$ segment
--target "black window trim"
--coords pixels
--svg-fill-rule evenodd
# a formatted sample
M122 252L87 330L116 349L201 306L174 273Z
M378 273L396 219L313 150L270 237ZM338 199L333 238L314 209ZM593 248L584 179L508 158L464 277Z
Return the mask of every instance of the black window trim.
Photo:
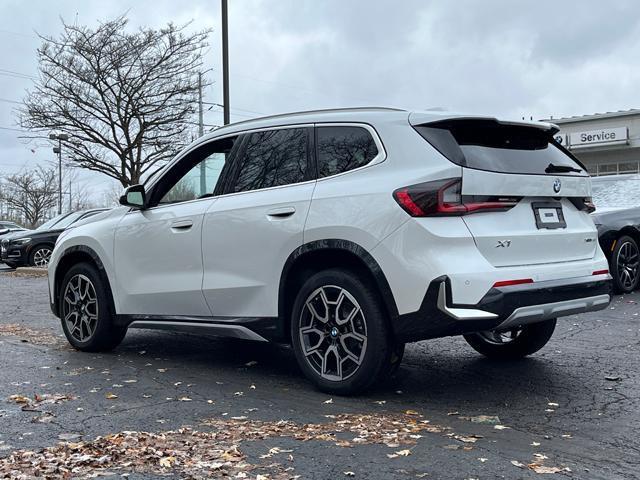
M314 124L298 124L282 125L258 128L240 132L240 147L236 152L233 159L233 164L230 169L229 178L226 183L223 195L237 195L283 188L305 184L311 182L315 182L317 178L315 160L315 142L313 141L314 133ZM305 129L307 132L307 169L306 178L302 181L294 183L244 191L235 192L234 189L240 170L240 163L245 152L247 139L251 134L265 131L282 130L289 130L291 129Z
M338 122L333 121L329 122L319 122L314 124L314 148L316 164L316 177L318 182L323 181L352 173L381 163L385 161L387 157L387 152L377 131L373 125L363 122L355 122L351 121L347 122ZM371 161L366 164L350 170L325 177L319 178L319 173L317 165L318 152L317 151L317 130L322 127L358 127L363 128L369 132L376 146L378 153Z
M294 123L283 125L276 125L233 132L223 135L207 139L197 143L187 150L183 152L166 166L166 172L160 173L147 188L147 195L151 198L150 194L167 174L183 159L193 151L209 143L232 137L238 137L237 144L228 160L229 168L224 179L221 173L223 187L221 192L213 197L201 198L183 202L151 206L149 210L208 200L225 196L245 194L249 193L300 185L308 183L328 180L373 166L383 162L387 159L387 152L380 136L374 126L366 122L342 121L329 121L327 122L301 123ZM280 129L293 129L296 128L307 128L309 132L308 164L308 171L315 173L312 177L302 182L240 192L232 192L237 175L238 160L243 154L247 135L256 132ZM317 165L317 127L327 126L351 126L365 128L371 135L378 150L378 154L367 164L351 170L322 178L318 178Z

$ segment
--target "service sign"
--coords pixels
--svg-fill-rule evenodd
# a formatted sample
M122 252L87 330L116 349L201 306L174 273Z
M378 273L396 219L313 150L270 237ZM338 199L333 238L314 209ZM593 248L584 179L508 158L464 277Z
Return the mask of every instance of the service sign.
M615 128L610 128L581 132L577 132L569 134L570 146L573 148L581 148L593 146L619 144L624 144L628 143L628 131L627 127L619 127Z

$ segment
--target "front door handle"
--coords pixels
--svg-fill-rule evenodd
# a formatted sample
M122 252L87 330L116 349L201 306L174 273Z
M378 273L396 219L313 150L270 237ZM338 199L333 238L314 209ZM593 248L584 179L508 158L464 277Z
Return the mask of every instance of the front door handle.
M193 225L193 221L191 220L182 220L178 221L175 221L171 223L171 229L175 231L182 231L189 230Z
M283 207L272 209L267 212L267 216L271 219L282 219L287 218L293 215L296 211L293 206L286 206L288 207Z

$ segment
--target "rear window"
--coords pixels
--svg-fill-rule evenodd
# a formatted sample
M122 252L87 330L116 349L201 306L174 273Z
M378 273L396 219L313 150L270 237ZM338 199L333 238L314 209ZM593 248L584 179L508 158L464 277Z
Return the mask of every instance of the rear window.
M452 162L465 167L501 173L568 175L586 175L586 169L567 151L557 144L550 133L534 127L502 124L491 120L453 120L416 126L416 130L435 148Z

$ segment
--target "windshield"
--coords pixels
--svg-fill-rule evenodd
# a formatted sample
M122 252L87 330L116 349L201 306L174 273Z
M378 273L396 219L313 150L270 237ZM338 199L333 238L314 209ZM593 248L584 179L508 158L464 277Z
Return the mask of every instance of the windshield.
M54 217L41 225L36 229L36 231L40 231L49 229L55 225L55 224L71 214L67 213L65 214L59 215L55 217Z
M79 219L86 213L84 212L75 212L70 214L66 217L54 225L55 229L64 229L66 228Z

